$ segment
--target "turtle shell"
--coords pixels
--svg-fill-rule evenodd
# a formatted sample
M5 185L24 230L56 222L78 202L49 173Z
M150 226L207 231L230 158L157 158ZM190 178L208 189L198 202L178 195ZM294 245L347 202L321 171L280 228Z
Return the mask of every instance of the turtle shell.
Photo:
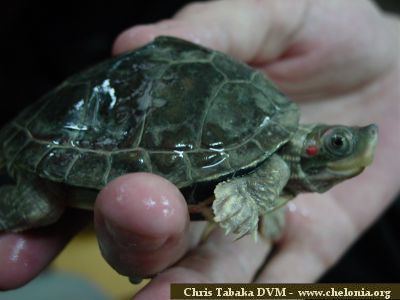
M221 178L245 172L254 168L290 139L297 127L299 115L297 106L286 98L263 74L223 54L180 39L169 37L159 37L152 42L137 50L109 60L71 77L24 111L3 131L2 154L10 175L22 172L31 172L49 180L74 186L99 189L116 177L131 172L150 172L158 174L168 179L180 188L191 186L195 183L217 181Z

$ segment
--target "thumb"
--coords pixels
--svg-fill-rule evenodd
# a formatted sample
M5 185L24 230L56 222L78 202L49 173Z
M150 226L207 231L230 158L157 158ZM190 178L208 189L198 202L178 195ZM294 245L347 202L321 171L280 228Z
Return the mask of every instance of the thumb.
M168 181L156 175L147 173L133 173L119 177L108 184L99 194L95 206L95 224L100 247L102 254L109 264L121 274L133 277L146 277L161 271L178 260L188 249L188 226L189 222L186 203L178 189Z

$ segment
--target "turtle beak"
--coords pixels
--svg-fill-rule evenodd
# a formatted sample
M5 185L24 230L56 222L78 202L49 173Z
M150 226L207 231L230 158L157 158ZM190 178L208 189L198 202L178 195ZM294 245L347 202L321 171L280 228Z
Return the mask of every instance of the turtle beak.
M366 146L363 151L360 155L360 164L365 166L365 167L371 164L373 160L375 152L378 139L378 129L377 125L373 124L360 128L360 131L361 139L367 141Z

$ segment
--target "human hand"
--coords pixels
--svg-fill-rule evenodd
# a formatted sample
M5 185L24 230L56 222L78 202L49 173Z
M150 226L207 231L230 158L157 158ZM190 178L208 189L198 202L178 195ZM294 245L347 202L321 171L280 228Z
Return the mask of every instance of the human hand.
M398 96L399 62L399 21L383 14L368 1L220 1L189 5L179 12L172 19L149 25L136 26L122 33L113 47L116 54L139 47L159 35L174 35L222 51L265 71L274 82L293 99L300 102L303 122L320 122L359 125L376 122L380 129L380 139L374 164L361 175L336 187L323 195L309 194L301 195L289 204L285 232L277 246L277 250L267 265L262 266L271 248L270 244L262 243L254 244L249 236L234 242L219 230L214 231L206 242L197 245L198 234L187 237L187 231L181 229L188 252L172 267L161 272L137 295L138 299L162 299L168 297L170 282L310 282L314 281L336 262L343 253L392 201L398 191L399 162L390 159L400 148L400 140L391 138L400 129ZM133 259L141 265L130 268L131 272L145 269L147 263L140 263L140 257ZM107 260L115 262L118 253L125 253L109 245L115 251ZM170 266L180 257L180 252L169 261ZM118 263L129 267L125 260L117 259ZM167 264L162 255L164 247L158 257ZM261 266L261 271L254 277Z
M109 184L98 197L95 214L99 240L104 257L120 272L127 275L145 276L161 272L137 297L167 299L170 282L276 282L313 281L332 265L365 228L370 225L391 201L398 190L396 179L399 174L399 163L392 160L399 148L399 141L392 138L399 128L398 90L399 62L398 22L382 15L370 3L362 1L311 1L221 1L188 6L171 19L154 25L138 26L122 34L115 43L115 54L138 47L158 35L176 35L228 53L254 66L262 69L294 100L311 100L301 104L303 122L323 121L329 123L358 124L376 122L380 128L380 140L374 165L358 177L337 187L323 195L302 195L290 203L286 230L274 256L255 279L254 274L262 265L271 248L267 243L254 243L249 236L234 242L218 230L214 231L205 243L199 244L203 224L197 222L189 227L186 205L178 190L165 180L151 174L133 174L124 176ZM0 264L9 267L0 270L0 288L13 287L31 278L62 248L68 235L55 229L43 238L43 231L35 235L4 234L0 241Z

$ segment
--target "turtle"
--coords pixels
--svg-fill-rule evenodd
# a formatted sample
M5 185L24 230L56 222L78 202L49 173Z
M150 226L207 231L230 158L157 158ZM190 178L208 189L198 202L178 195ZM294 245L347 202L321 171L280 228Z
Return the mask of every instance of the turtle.
M0 231L20 231L52 224L59 219L66 207L92 209L98 192L116 177L133 172L150 172L166 178L178 187L185 196L192 219L211 219L227 232L241 237L264 228L265 235L276 236L282 227L282 212L285 204L301 192L324 192L340 182L357 175L372 162L377 142L378 130L377 125L355 126L299 123L299 107L277 88L265 74L225 54L176 37L160 36L140 48L107 60L70 77L24 110L0 131L0 166L13 181L0 187Z

